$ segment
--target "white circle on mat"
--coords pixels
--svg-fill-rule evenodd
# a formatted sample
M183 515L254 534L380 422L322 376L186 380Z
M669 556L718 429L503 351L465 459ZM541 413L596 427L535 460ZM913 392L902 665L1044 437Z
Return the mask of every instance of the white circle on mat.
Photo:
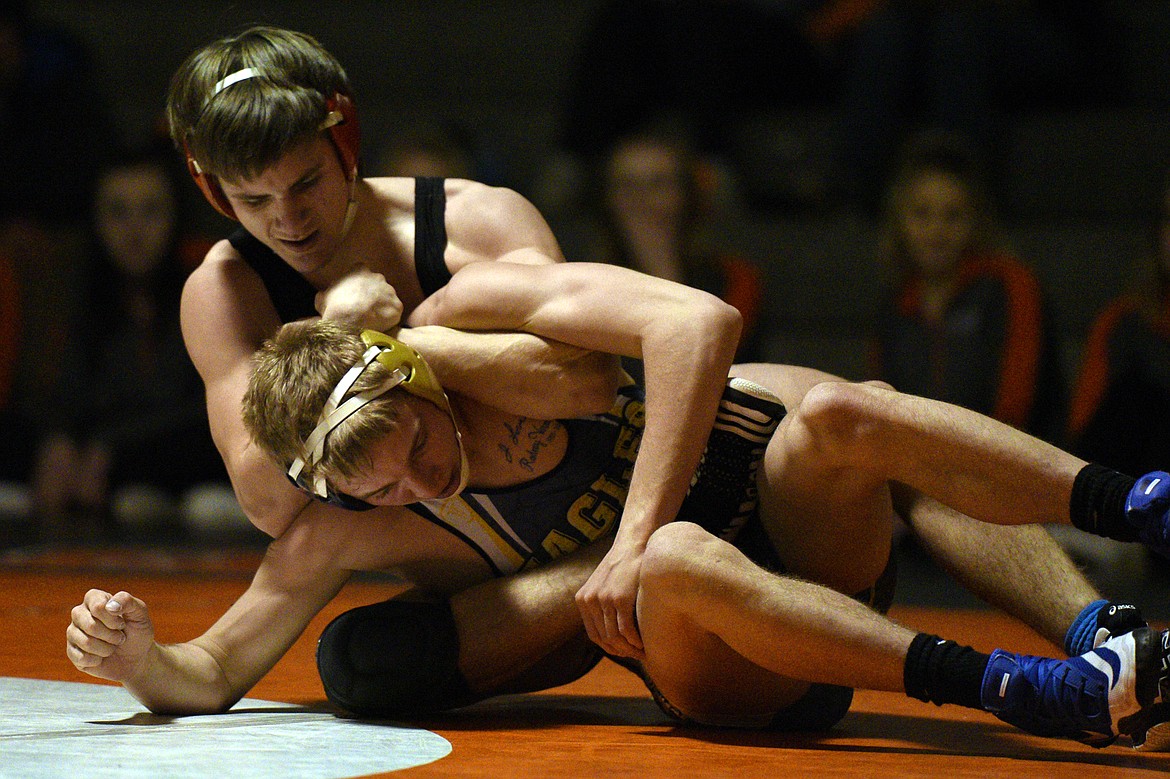
M0 776L27 779L83 776L87 779L144 777L174 779L193 777L269 778L275 776L326 779L392 771L430 763L451 753L451 743L433 732L396 723L342 719L327 710L245 698L226 714L171 717L150 714L120 686L11 678L0 679Z

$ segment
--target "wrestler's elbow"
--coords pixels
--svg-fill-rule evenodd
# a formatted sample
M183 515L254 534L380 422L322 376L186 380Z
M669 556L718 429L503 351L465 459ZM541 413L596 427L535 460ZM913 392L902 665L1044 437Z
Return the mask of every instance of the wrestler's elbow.
M575 379L579 401L590 409L592 413L603 413L612 407L617 390L624 385L630 383L630 378L623 368L619 356L607 353L590 351L582 354L578 359L578 375Z
M308 498L293 488L283 479L276 480L273 474L275 470L270 465L258 473L255 463L251 469L238 462L236 468L228 467L231 481L239 506L252 525L272 538L280 536L296 518L308 503Z
M726 354L733 356L738 345L743 324L742 316L736 308L713 295L704 294L695 296L687 305L685 315L680 315L674 322L685 322L688 329L685 337L697 346L702 345L704 349L712 353Z

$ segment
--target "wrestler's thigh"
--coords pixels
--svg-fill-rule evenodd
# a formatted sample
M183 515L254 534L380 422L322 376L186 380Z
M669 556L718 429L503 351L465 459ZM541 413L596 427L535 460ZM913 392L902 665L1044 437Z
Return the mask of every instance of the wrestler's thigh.
M643 667L662 696L683 715L697 722L709 725L760 728L767 727L778 712L792 704L808 691L809 683L777 675L749 661L734 651L718 637L698 627L684 615L644 599L639 605L639 627L648 653Z
M806 392L820 382L841 380L823 372L789 366L754 364L735 367L744 376L775 391L789 410L770 442L758 479L760 519L788 572L822 583L851 595L872 585L885 567L889 557L894 517L888 481L875 472L842 466L822 451L801 418L800 406Z

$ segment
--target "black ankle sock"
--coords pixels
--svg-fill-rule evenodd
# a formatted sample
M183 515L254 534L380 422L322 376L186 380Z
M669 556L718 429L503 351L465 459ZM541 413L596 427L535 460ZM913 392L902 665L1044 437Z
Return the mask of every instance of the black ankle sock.
M1076 475L1070 501L1070 518L1074 526L1089 533L1122 541L1138 541L1137 530L1127 523L1124 512L1126 497L1137 480L1100 465L1090 463Z
M939 705L951 703L982 710L981 695L982 681L990 656L933 635L921 633L914 638L908 652L904 668L904 686L908 696Z

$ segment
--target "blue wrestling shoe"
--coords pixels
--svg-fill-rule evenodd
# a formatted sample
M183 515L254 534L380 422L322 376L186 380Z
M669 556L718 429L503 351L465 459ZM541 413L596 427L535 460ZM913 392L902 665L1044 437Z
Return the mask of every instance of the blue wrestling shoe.
M677 519L696 523L725 540L731 541L756 510L758 503L756 475L761 466L766 448L786 411L779 399L767 388L743 378L735 377L727 381L705 450Z
M1170 473L1155 471L1140 477L1128 494L1125 505L1125 516L1130 525L1137 530L1141 541L1149 548L1165 557L1170 557Z
M1100 599L1085 607L1066 633L1064 644L1064 652L1070 656L1080 655L1098 647L1110 639L1148 625L1137 606L1127 603L1116 603Z
M998 649L993 653L983 679L981 695L983 706L1002 720L1034 735L1071 738L1096 748L1106 747L1125 735L1135 748L1154 750L1170 749L1170 633L1141 628L1111 639L1090 652L1065 660L1013 654Z

